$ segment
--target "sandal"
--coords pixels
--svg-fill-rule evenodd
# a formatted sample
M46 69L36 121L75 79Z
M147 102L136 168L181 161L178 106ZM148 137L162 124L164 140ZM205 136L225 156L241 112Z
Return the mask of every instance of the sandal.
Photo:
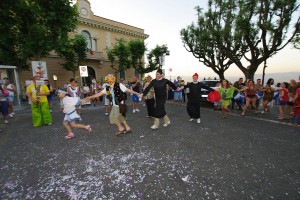
M132 133L132 130L130 128L129 130L125 130L125 133Z
M76 136L72 133L71 133L67 135L66 134L65 139L72 139Z
M90 133L92 130L91 126L89 125L87 125L85 129Z
M127 132L125 128L123 131L119 131L114 135L118 137L119 136L126 133Z

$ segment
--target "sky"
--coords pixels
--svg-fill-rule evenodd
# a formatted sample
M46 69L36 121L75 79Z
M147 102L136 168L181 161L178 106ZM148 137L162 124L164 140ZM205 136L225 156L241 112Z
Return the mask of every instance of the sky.
M218 77L213 71L202 63L183 47L182 41L180 37L180 30L187 27L187 26L196 21L196 12L195 7L199 6L205 9L207 6L207 0L121 0L111 0L107 1L101 0L89 0L91 4L91 8L95 15L144 29L145 33L149 35L149 38L145 40L146 45L149 51L157 45L161 45L166 44L170 51L170 55L165 57L165 63L163 67L165 70L167 77L171 77L173 79L178 76L187 77L191 77L194 73L198 73L202 78L206 77ZM268 68L266 69L266 73L296 72L295 80L300 74L300 59L297 57L300 56L300 50L293 49L291 45L289 45L267 61ZM225 73L225 77L244 77L241 71L236 66L232 65ZM256 73L261 74L262 72L262 66L260 66ZM173 72L169 72L171 68Z

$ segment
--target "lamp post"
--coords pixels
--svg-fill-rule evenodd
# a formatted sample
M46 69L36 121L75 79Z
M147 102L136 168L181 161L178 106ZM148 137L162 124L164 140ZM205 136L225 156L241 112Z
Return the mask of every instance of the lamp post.
M58 81L57 75L53 75L54 84L56 84L54 86L56 90L56 85L57 79Z
M160 69L162 69L162 67L164 64L165 60L165 56L171 55L170 54L170 52L164 48L160 48L159 52L160 51L159 59Z

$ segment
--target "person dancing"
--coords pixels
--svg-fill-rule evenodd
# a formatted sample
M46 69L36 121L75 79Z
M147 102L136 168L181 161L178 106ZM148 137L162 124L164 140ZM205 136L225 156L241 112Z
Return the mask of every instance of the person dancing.
M156 79L152 80L148 86L144 90L143 94L142 94L138 97L141 98L144 96L146 96L152 87L154 88L155 98L154 118L154 123L151 127L152 130L159 128L159 118L163 118L165 127L169 125L170 121L165 110L165 103L167 99L167 85L168 85L174 89L174 90L178 88L170 81L164 78L163 79L163 74L161 69L156 70Z
M198 77L199 77L197 73L196 73L192 76L193 82L190 83L184 86L185 90L187 88L189 88L189 93L187 96L188 99L187 104L187 112L190 118L190 121L192 121L195 119L197 119L197 123L199 124L201 123L200 114L200 109L201 93L201 89L203 88L208 90L209 91L214 91L214 89L213 89L208 86L207 86L200 82L198 82Z
M235 93L236 88L230 85L228 80L223 80L222 83L221 88L219 90L220 95L221 93L222 110L222 118L224 118L228 117L230 113L230 109L228 108L231 102L231 100L233 97L234 91Z
M95 94L84 99L87 100L85 101L92 99L97 98L105 94L109 98L112 105L112 107L109 118L110 118L110 123L116 125L118 129L118 131L115 136L119 136L122 134L129 133L133 132L127 123L125 118L122 113L120 113L120 104L125 104L126 95L126 91L127 92L137 95L141 95L140 94L126 87L125 86L124 84L116 82L116 77L112 74L108 74L107 77L107 81L110 85L108 86L98 93Z
M90 125L87 125L77 124L76 121L79 121L80 117L76 111L76 106L80 105L80 102L83 101L76 97L72 97L66 96L68 92L62 90L58 90L58 96L61 100L63 111L65 114L65 116L63 122L64 127L66 128L68 132L66 136L65 135L65 139L71 139L75 137L74 133L72 132L72 128L77 128L84 129L89 132L93 131L92 130Z

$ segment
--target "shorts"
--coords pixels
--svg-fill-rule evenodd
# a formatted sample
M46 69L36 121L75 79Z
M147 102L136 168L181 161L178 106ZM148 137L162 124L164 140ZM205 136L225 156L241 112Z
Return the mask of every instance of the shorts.
M14 98L14 95L9 95L8 97L8 101L11 102L13 102Z
M287 105L290 106L294 106L294 102L287 102Z
M103 99L104 97L104 105L107 106L108 106L110 101L107 97L106 99L106 95L104 95Z
M1 103L0 107L0 111L4 117L5 114L6 115L8 115L9 111L9 102L7 101L0 101Z
M287 105L287 102L283 101L280 100L279 103L280 106L284 106Z
M66 122L71 123L75 121L77 121L81 118L80 117L77 113L76 111L71 114L70 115L66 114L65 115L63 122Z
M133 94L132 97L132 101L135 102L139 102L139 99L137 95L135 94Z

